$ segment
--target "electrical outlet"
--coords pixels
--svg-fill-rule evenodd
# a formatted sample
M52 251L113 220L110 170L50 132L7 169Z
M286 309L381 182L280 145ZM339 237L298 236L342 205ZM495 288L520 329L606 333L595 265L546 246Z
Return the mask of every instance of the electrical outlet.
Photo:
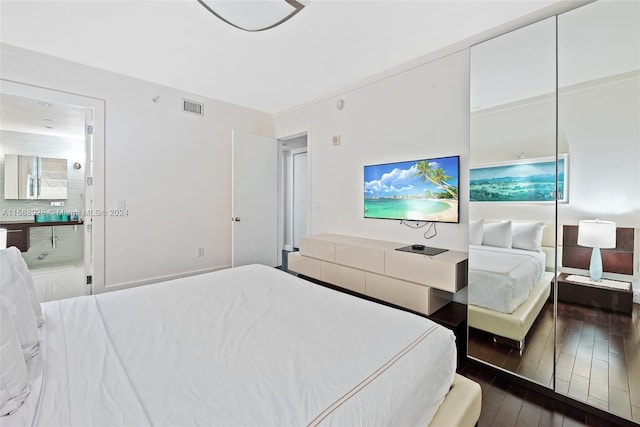
M204 248L198 248L197 251L197 257L204 257Z

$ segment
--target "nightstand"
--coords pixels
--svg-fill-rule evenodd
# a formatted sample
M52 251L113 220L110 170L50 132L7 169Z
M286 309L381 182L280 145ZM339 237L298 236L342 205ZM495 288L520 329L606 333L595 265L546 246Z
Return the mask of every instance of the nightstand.
M428 317L431 320L453 331L456 337L456 344L458 356L458 362L465 360L467 355L467 305L452 301Z
M604 309L627 314L632 314L633 306L633 291L632 286L627 290L614 288L603 286L593 283L585 283L569 280L569 274L563 273L558 276L558 301L580 304L596 308Z

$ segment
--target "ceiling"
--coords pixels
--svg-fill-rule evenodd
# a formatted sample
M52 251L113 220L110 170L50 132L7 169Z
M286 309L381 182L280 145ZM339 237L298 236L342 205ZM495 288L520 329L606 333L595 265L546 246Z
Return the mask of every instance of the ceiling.
M0 0L0 40L4 43L39 52L273 114L285 111L346 87L362 80L558 2L558 0L385 0L312 0L306 8L281 26L266 31L251 33L236 29L218 19L195 0L84 0L66 1Z
M84 128L86 116L86 109L65 104L6 94L0 94L0 129L10 131L25 133L46 135L84 140Z

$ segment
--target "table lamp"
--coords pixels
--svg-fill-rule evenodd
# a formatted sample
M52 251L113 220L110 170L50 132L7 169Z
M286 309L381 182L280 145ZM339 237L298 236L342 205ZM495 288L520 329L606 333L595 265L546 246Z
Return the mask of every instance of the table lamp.
M593 248L591 256L589 272L592 281L601 281L602 275L602 260L600 250L602 248L616 248L616 222L595 220L583 220L579 221L578 237L577 242L578 245Z

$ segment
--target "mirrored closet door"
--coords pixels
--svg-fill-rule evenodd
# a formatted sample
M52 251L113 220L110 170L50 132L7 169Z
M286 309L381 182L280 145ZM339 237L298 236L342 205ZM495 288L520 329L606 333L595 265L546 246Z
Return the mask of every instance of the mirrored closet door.
M561 237L559 254L560 274L558 279L556 391L640 424L640 305L633 302L633 287L638 293L638 239L637 234L640 221L640 2L600 0L558 16L558 144L560 153L571 153L569 202L558 206L558 224ZM593 245L601 245L602 274L591 271ZM586 232L596 233L589 242Z
M551 388L556 392L630 420L640 423L640 279L638 256L640 221L640 1L599 0L471 47L470 243L469 256L469 356Z
M556 18L552 17L471 47L470 221L468 305L468 352L471 357L522 376L548 387L553 387L554 350L553 305L550 296L555 267L556 160Z

